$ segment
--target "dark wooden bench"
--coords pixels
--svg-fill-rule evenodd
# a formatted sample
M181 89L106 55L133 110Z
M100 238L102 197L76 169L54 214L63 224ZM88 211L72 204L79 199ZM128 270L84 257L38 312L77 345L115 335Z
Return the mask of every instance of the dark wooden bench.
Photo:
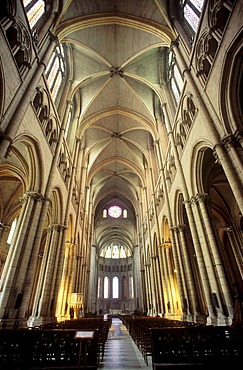
M221 367L219 366L228 366L233 369L239 368L243 366L243 328L239 328L226 326L211 327L205 326L199 327L154 328L151 328L152 352L152 362L153 370L163 370L167 368L174 369L184 368L193 369L209 369L213 366Z
M179 327L184 326L189 327L197 325L193 322L188 322L158 317L154 317L130 315L120 315L120 318L128 330L138 348L142 354L146 365L148 365L148 357L152 357L152 349L151 328L154 327L158 328L167 327L165 328L172 327Z
M104 357L105 347L108 336L109 330L111 326L112 322L112 318L108 318L106 319L102 316L91 316L93 317L88 317L70 320L66 320L61 322L55 323L45 324L35 328L36 329L46 330L47 329L72 329L79 330L77 329L84 330L98 330L98 365L102 361Z
M35 330L25 329L11 330L0 330L0 370L17 370L62 369L67 369L71 370L76 369L97 369L98 363L98 330L91 331L87 331L88 334L86 339L85 331L82 331L82 339L75 339L77 330L63 329L46 329ZM90 332L94 333L93 338L89 338Z

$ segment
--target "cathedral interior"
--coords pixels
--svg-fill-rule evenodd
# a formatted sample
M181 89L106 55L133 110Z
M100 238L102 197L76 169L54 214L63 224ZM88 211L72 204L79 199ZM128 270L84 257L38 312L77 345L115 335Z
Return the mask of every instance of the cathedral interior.
M243 173L242 169L243 95L243 1L235 0L2 0L0 6L0 290L0 327L12 327L16 322L23 328L93 315L142 313L148 316L189 321L216 326L242 324L243 288Z

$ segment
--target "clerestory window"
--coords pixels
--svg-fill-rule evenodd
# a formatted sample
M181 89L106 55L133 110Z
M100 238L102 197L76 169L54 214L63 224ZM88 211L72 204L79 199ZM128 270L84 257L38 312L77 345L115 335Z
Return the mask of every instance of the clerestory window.
M178 105L183 86L183 79L176 61L175 55L174 54L172 49L169 53L168 58L168 77L169 85L175 100Z
M200 18L200 17L204 3L205 0L182 0L181 3L181 7L183 12L183 16L185 21L189 27L193 30L194 33L196 33L198 26Z
M119 280L117 276L115 276L114 278L113 276L112 285L112 298L114 299L118 299L119 297Z
M35 28L34 27L41 18L45 13L45 1L43 0L23 0L23 4L25 8L26 13L29 23L31 29Z
M119 218L121 215L123 218L127 218L128 216L127 209L123 209L119 206L116 205L112 206L111 206L107 209L103 209L103 214L102 212L103 218L107 218L108 216L108 215L113 218Z
M60 88L62 82L64 78L66 69L65 66L65 56L64 49L62 44L61 44L56 47L48 64L46 70L45 74L47 79L47 82L53 98L55 101L55 99Z
M101 249L100 253L100 257L116 259L122 258L126 258L131 256L131 251L128 247L121 244L115 243L111 243L111 244L106 246Z

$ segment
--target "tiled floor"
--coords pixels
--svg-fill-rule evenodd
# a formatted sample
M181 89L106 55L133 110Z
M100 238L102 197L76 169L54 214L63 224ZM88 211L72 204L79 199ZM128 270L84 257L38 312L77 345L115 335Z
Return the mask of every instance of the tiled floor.
M122 322L119 318L113 318L112 321L112 326L111 326L105 348L104 358L99 365L99 369L106 370L136 370L140 369L145 370L152 370L152 364L151 357L148 357L148 365L145 364L144 358L126 329Z

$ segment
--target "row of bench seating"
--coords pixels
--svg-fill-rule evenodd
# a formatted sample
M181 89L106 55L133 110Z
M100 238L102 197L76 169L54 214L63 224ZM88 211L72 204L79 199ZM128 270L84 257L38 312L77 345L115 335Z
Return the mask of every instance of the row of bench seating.
M152 358L153 370L163 370L166 368L177 369L182 367L199 369L209 369L214 366L227 368L229 366L233 369L242 368L243 364L243 328L239 328L226 326L208 327L199 326L199 327L160 328L151 328L152 346Z
M151 328L156 327L172 327L191 326L195 326L195 322L185 322L177 320L171 320L164 318L158 317L126 315L120 315L120 318L127 329L129 333L132 337L135 343L142 354L146 365L148 365L148 357L152 355L152 345Z
M230 366L237 368L243 365L243 327L223 326L213 326L199 325L189 322L179 322L176 320L170 320L163 318L137 317L131 316L120 316L121 319L128 329L135 342L142 353L148 366L148 356L152 356L152 362L153 370L177 369L181 368L196 369L207 369L214 366Z
M67 321L60 323L43 325L30 329L4 329L0 330L0 369L22 370L55 369L97 369L100 361L103 357L105 344L111 324L111 319L105 320L100 318L80 319ZM89 336L92 332L93 336Z
M76 330L38 330L18 329L16 330L0 330L0 368L6 370L20 369L24 370L31 369L57 369L62 368L77 369L80 364L80 368L97 369L97 351L98 331L95 331L93 339L81 341L75 339Z

